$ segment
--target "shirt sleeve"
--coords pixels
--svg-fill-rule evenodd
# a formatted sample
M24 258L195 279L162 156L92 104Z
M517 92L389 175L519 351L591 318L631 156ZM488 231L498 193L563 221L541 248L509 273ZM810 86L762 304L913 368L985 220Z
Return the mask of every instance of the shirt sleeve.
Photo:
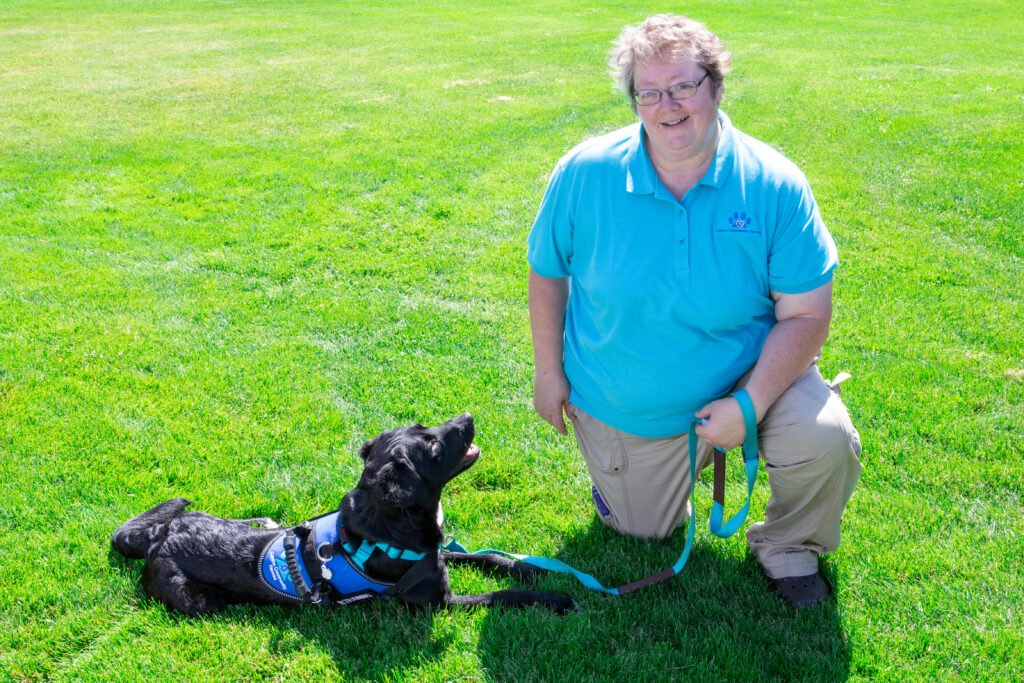
M833 239L823 221L809 185L801 173L799 178L780 193L779 221L772 239L769 255L768 272L770 289L781 293L794 294L808 292L830 281L838 264L837 249Z
M564 158L555 168L550 179L536 218L528 237L527 259L534 272L543 277L560 278L571 276L571 266L573 254L573 224L570 197L570 184Z

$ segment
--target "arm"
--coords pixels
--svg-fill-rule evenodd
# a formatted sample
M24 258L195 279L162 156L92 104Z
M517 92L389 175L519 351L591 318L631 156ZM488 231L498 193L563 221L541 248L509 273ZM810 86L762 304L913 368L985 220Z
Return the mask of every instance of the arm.
M529 308L535 367L534 390L534 408L539 415L562 435L566 435L567 431L563 416L563 410L572 418L568 410L568 402L570 387L563 370L563 343L565 319L568 296L568 278L547 278L537 275L531 268L529 276Z
M754 406L758 423L774 403L811 364L819 355L828 334L832 311L832 282L800 295L771 292L775 305L777 322L770 332L746 387ZM727 450L741 444L744 440L745 430L739 403L732 396L710 402L695 415L700 418L707 418L709 422L697 428L697 435L709 443Z

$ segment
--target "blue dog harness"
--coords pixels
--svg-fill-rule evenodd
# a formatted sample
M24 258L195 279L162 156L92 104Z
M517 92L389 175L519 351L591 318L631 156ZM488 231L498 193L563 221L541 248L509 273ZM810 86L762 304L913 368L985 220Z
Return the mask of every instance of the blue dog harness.
M394 594L395 584L373 580L365 572L364 563L375 550L380 549L390 557L408 560L421 560L426 554L395 548L383 543L372 543L364 539L358 548L354 548L343 526L339 510L310 520L299 526L284 531L267 544L261 553L260 576L262 583L279 595L301 602L309 602L324 605L344 605L371 599L389 597Z

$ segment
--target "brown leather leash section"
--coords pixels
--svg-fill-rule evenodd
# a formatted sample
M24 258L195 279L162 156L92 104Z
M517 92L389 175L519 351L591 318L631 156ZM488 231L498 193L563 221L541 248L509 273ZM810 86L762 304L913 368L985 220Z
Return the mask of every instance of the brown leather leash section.
M712 500L720 505L724 505L726 464L726 453L715 448L713 458L713 481Z

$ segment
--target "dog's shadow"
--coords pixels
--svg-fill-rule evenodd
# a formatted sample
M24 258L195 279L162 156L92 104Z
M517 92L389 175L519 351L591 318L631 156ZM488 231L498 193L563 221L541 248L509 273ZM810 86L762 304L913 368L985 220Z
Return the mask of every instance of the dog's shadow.
M287 661L291 670L302 670L304 661L313 671L319 669L318 661L333 660L336 670L357 680L392 680L404 671L430 665L433 661L443 659L446 652L456 648L457 634L439 632L434 623L434 614L428 610L413 610L396 600L369 601L338 609L309 606L233 605L216 614L200 616L187 616L173 611L147 596L141 585L143 562L135 560L127 560L112 549L107 555L111 568L136 584L132 600L142 609L159 610L163 615L158 622L168 621L176 631L187 633L194 630L199 638L214 623L231 632L244 632L247 640L247 658L265 661L268 671Z
M590 591L567 575L542 578L542 588L573 594L579 603L579 612L561 617L535 609L528 614L511 610L491 610L482 622L479 645L481 665L495 680L791 680L804 677L815 680L843 681L849 678L851 654L835 595L813 608L796 611L771 593L756 561L747 553L742 533L727 541L713 540L706 528L697 537L688 563L678 576L620 597ZM674 564L685 543L685 528L663 541L646 543L618 535L594 518L592 525L568 542L557 558L591 574L610 587L636 580ZM836 585L836 571L827 560L820 565L831 585Z

